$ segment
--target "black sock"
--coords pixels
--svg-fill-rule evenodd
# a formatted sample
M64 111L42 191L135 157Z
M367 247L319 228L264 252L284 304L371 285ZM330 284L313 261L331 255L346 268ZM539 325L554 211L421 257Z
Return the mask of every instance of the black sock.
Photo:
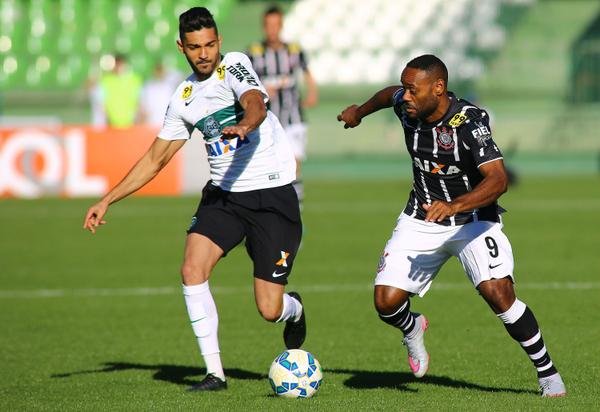
M410 310L410 300L408 300L394 313L389 315L379 314L380 319L389 324L399 329L406 335L410 333L414 329L415 323L415 318L414 314Z
M530 309L522 302L517 299L508 311L498 315L504 323L504 325L511 337L519 343L528 355L536 369L539 378L546 377L557 373L549 354L546 349L538 324L534 315Z

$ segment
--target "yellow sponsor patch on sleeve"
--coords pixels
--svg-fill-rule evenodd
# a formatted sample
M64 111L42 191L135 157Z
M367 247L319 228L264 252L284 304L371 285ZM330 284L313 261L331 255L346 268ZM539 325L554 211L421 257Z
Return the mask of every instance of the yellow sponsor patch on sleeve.
M224 64L222 65L216 69L219 81L220 80L224 80L226 72L226 67Z
M250 46L250 53L253 55L260 55L264 53L264 48L262 45L262 44L257 43Z
M465 115L460 113L456 113L449 122L449 125L453 127L457 127L464 123L467 119L468 117Z
M288 45L288 51L291 53L300 53L300 46L296 43L291 43L289 44Z
M182 99L186 99L190 97L192 92L192 87L191 85L184 87L182 94Z

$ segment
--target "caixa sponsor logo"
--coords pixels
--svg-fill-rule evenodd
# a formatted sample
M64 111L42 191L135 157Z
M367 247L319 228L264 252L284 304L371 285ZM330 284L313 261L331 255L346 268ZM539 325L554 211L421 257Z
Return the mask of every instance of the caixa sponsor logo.
M217 140L213 142L206 144L207 153L209 157L217 157L228 153L233 152L250 143L250 140L247 135L244 139L237 138Z
M450 175L457 174L461 173L461 169L454 165L447 165L427 160L422 160L415 156L413 160L415 166L420 170L434 174L445 175Z

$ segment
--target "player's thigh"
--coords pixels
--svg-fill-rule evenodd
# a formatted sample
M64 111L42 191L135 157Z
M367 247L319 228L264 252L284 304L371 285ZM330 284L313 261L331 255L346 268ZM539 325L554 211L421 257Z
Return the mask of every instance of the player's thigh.
M464 225L456 250L458 258L471 282L476 288L481 282L493 279L501 279L509 276L513 280L514 259L510 242L502 230L502 225L494 222L481 221L479 222L474 222Z
M233 207L229 205L215 204L205 204L201 203L192 219L191 224L187 232L189 234L195 233L204 236L221 248L224 257L232 249L242 241L245 235L245 228L242 220L235 211Z
M302 230L301 220L293 221L275 211L269 211L252 214L248 219L246 245L248 253L254 264L254 277L273 283L285 285L291 273L301 240Z
M184 285L193 285L205 282L210 276L212 270L219 260L223 255L223 249L206 236L195 233L191 233L187 235L184 253L184 260L181 271Z
M391 237L386 244L378 265L375 285L389 286L403 290L413 294L424 294L444 263L449 259L450 255L443 247L445 241L448 235L447 230L441 227L440 233L436 233L436 228L430 225L426 225L402 214Z

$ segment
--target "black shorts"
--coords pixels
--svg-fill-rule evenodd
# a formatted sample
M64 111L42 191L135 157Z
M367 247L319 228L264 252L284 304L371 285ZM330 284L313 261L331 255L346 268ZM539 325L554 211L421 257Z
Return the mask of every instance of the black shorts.
M247 251L254 264L254 277L278 284L287 284L287 279L291 272L294 260L301 240L302 226L297 195L291 184L279 187L243 192L227 192L209 182L203 189L202 198L191 225L187 232L201 234L209 238L223 250L225 255L245 238Z

